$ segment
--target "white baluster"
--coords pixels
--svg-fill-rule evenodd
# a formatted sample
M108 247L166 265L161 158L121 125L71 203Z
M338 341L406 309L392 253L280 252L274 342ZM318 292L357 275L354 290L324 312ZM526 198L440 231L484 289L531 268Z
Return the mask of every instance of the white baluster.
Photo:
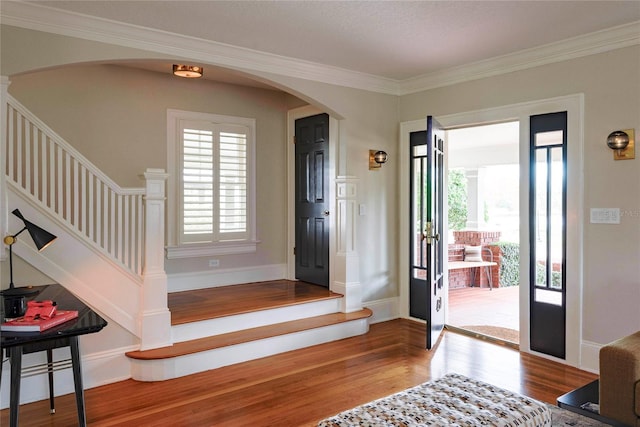
M16 163L15 167L16 169L16 173L15 182L22 186L24 185L22 170L23 170L23 158L22 154L23 138L23 124L24 120L21 114L18 118L16 138Z
M8 161L8 166L7 175L11 178L9 179L15 180L15 167L13 159L14 159L14 153L16 136L14 122L15 124L15 116L16 112L13 108L9 108L9 122L7 127L9 136L6 142L7 147L8 151L7 157Z
M32 126L30 122L25 119L25 140L24 149L25 153L24 170L24 188L28 193L32 194L31 181L31 155L32 133Z
M38 128L34 128L34 134L33 157L33 194L36 199L40 201L40 181L39 177L40 165L40 147L42 134Z

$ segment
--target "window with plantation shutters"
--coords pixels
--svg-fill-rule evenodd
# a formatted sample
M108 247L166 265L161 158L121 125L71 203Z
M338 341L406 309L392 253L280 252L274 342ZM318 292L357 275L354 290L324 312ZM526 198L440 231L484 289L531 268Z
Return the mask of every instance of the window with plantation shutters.
M169 201L174 193L176 203L169 203L169 215L175 217L175 234L169 229L168 236L170 243L167 251L169 258L248 252L255 251L255 228L253 179L254 119L249 119L169 110L168 125L170 153L175 153L173 161L169 160L169 169L175 171L174 185L169 184Z

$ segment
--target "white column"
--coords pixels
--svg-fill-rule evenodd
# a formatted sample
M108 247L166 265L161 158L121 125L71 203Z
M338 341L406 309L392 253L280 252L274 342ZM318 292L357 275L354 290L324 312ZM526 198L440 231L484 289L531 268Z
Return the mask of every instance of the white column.
M359 258L356 248L356 202L357 178L350 176L337 176L336 181L336 205L337 209L336 228L336 248L334 281L331 287L333 291L344 295L342 312L352 312L362 309L362 290L359 275Z
M467 219L466 228L470 230L479 230L484 224L484 199L482 191L484 177L483 168L466 169L467 187Z
M171 318L168 306L168 295L167 278L164 268L165 238L165 182L168 176L163 169L147 169L143 176L146 182L145 209L144 262L143 275L143 283L141 293L141 304L139 317L141 344L141 350L171 345Z
M7 129L6 125L8 105L8 88L11 82L7 76L0 76L0 120L3 120L0 124L0 158L5 160L7 143L6 139L7 135ZM5 237L8 233L8 204L6 182L6 169L5 171L6 162L3 160L0 163L0 236ZM0 261L5 260L8 256L4 246L0 253Z

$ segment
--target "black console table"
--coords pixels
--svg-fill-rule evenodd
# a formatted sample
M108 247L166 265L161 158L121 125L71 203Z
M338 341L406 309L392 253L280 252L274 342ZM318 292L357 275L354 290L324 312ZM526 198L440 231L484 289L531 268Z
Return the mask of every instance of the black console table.
M22 371L22 355L42 351L47 351L47 364L26 369L37 372L48 373L51 410L54 413L53 392L53 370L71 367L73 372L79 426L86 427L86 421L78 336L98 332L108 325L106 321L60 285L54 284L32 288L38 292L28 297L32 300L50 300L55 301L61 310L77 310L79 314L77 318L42 332L17 333L11 332L2 332L0 337L1 349L6 352L11 366L10 385L10 427L17 427L18 423L21 375ZM70 346L71 359L57 364L52 361L52 349Z
M559 407L602 422L615 427L629 427L609 418L602 416L597 412L586 409L585 404L589 403L599 405L599 380L594 381L561 396L556 400Z

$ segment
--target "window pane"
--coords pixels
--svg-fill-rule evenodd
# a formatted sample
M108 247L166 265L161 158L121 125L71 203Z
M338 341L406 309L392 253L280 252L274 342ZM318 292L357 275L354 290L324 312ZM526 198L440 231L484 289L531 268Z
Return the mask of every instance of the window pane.
M246 213L247 183L247 158L246 151L247 135L243 133L220 132L219 188L219 233L232 233L245 232L247 221Z
M539 288L535 290L535 302L541 302L555 305L560 306L562 305L562 293L545 289L539 289Z
M418 145L413 147L413 155L414 157L425 156L427 155L427 146L425 145Z
M536 150L535 167L536 184L535 185L535 245L536 251L535 256L536 270L535 284L539 286L547 287L547 267L546 263L547 257L547 205L548 201L547 194L548 175L547 162L547 150L543 149L541 150Z
M426 239L423 239L426 223L425 211L423 205L424 190L423 183L424 179L423 174L425 174L426 159L422 158L413 159L413 174L414 178L413 187L413 210L412 217L414 220L412 226L415 244L413 266L425 267L426 261ZM414 148L425 147L419 146Z
M563 130L556 130L558 131L541 132L535 134L535 147L542 147L554 145L563 145Z
M551 166L550 189L550 228L549 232L550 246L550 253L549 260L551 264L551 279L550 288L562 289L563 240L563 193L564 171L562 160L562 148L558 147L551 149L551 155L552 161Z
M202 234L211 234L213 230L213 193L214 189L213 182L213 132L207 130L189 129L183 129L183 165L182 169L183 181L183 231L185 235Z

